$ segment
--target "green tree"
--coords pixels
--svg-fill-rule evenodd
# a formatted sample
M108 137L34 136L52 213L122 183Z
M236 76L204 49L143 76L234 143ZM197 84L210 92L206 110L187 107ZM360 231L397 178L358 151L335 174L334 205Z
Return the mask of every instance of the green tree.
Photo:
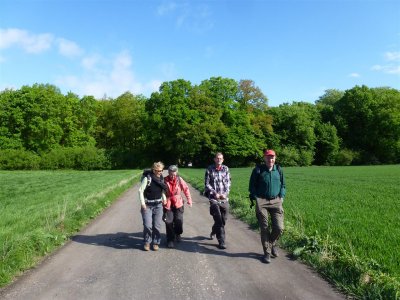
M164 82L160 87L158 92L152 93L145 106L147 115L146 126L146 137L148 152L154 160L162 159L166 164L182 162L186 157L191 155L191 151L192 147L196 147L193 142L192 125L198 122L196 119L199 114L190 107L190 96L192 89L191 83L182 79L169 82Z
M20 132L23 145L25 149L39 153L46 152L58 146L63 136L63 131L60 114L63 103L64 97L58 88L52 85L44 85L36 84L31 87L27 86L23 86L20 90L16 91L16 95L13 105L21 110L23 121L17 131Z
M114 163L114 168L143 166L145 148L144 131L146 127L144 122L145 118L145 104L146 100L144 96L140 95L134 95L129 92L126 92L114 100L112 99L104 100L97 102L97 122L95 130L95 134L98 147L105 149L112 156Z
M301 156L297 162L300 165L309 165L312 163L315 152L315 145L317 138L315 131L316 124L319 122L319 114L315 106L309 103L301 102L294 102L291 104L283 104L278 107L274 107L270 109L270 112L273 117L273 127L274 133L279 139L279 143L282 148L288 147L297 149Z
M23 142L21 134L21 130L25 127L23 107L19 104L19 100L17 96L17 92L8 89L0 92L0 149L23 149Z
M266 111L268 107L268 99L262 92L259 87L255 86L254 81L250 80L240 80L238 85L238 98L237 100L240 106L240 109L250 112L253 112L254 110L262 112Z
M322 121L326 123L329 122L333 123L334 121L334 114L333 112L335 104L343 97L345 92L335 89L329 89L324 91L326 92L316 101L316 105L322 117Z
M335 124L346 148L360 153L361 155L359 163L398 163L400 160L400 91L395 89L387 88L369 88L366 86L358 86L346 91L343 97L334 105Z

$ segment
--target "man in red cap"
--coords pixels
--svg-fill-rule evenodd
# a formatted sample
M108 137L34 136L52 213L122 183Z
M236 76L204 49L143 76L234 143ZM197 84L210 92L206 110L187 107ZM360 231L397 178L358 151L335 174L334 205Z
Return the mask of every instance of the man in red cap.
M284 227L283 219L284 220L283 200L286 193L285 182L281 167L275 164L276 155L274 150L264 150L264 158L265 164L257 165L253 170L250 178L249 187L251 207L254 205L254 200L256 203L256 214L260 227L261 241L264 253L262 261L265 263L271 263L271 257L277 257L278 253L276 243L283 231ZM271 221L269 225L269 217Z

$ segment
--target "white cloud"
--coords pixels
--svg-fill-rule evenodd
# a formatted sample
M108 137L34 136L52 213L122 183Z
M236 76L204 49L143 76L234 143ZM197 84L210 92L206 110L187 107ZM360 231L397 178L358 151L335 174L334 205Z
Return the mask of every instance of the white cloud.
M360 74L358 73L351 73L347 76L351 77L356 78L360 77Z
M384 55L385 59L388 61L400 61L400 52L386 52Z
M400 62L400 52L387 52L385 53L384 54L384 58L387 63L383 65L377 64L371 67L371 70L381 72L388 74L400 75L400 64L397 62Z
M0 49L6 49L15 46L19 46L23 48L26 52L31 53L40 53L45 51L49 49L52 45L54 38L52 34L45 33L43 34L32 34L25 30L13 28L8 29L0 29Z
M176 73L176 68L174 63L165 63L161 65L161 71L164 77L168 78L166 79L171 79L176 77L177 71Z
M212 13L208 5L202 3L185 1L180 1L179 3L173 2L167 2L157 7L157 14L162 17L166 16L170 17L175 18L175 24L177 28L182 28L186 30L200 34L202 34L210 30L214 27L214 22L212 18Z
M177 6L175 2L167 2L162 4L157 7L157 14L161 16L168 14L176 9Z
M141 83L135 76L132 67L132 57L128 51L122 51L110 59L104 58L97 54L84 58L82 62L83 70L83 74L76 76L67 76L61 77L57 80L57 84L61 85L68 89L72 90L80 96L87 95L91 95L97 98L101 98L106 95L114 98L119 96L128 90L134 94L149 94L154 91L158 90L162 80L152 80L148 83Z
M83 52L83 51L75 42L62 38L60 38L56 41L58 42L59 52L62 55L68 57L73 57L80 56Z
M158 80L152 80L152 81L145 85L145 92L149 93L154 92L159 90L159 88L163 82L164 81Z
M96 69L97 65L102 61L102 57L101 56L97 54L92 54L94 55L87 56L83 58L81 63L84 68L88 70L92 70Z
M375 71L377 71L389 74L396 74L394 75L400 74L400 66L392 65L374 65L371 69Z

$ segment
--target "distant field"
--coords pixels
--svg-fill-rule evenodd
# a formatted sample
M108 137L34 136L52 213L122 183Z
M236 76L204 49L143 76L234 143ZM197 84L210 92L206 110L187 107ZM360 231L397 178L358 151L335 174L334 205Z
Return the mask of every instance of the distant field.
M41 257L63 243L72 234L78 230L92 218L98 214L132 184L132 180L139 175L139 171L123 171L0 171L0 287L6 285L16 275L35 264Z
M390 166L328 167L300 167L284 168L284 172L287 183L287 194L284 204L286 223L300 227L308 235L313 235L317 232L321 236L327 236L365 261L375 260L382 270L395 277L400 278L400 166L395 164ZM248 202L248 183L252 168L231 169L232 179L232 202ZM196 186L202 189L204 185L204 169L180 169L180 173ZM256 222L253 212L246 205L241 208L233 208L236 213L254 226Z

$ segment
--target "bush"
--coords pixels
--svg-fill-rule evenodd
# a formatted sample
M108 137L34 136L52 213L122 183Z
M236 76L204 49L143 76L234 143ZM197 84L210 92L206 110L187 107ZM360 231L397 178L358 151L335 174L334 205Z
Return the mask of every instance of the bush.
M40 156L24 150L0 150L0 169L9 170L30 170L41 169L50 170L65 169L88 170L96 170L109 169L111 168L111 164L103 149L98 149L92 146L88 146L84 147L64 148L53 149L49 152L45 153Z
M351 165L353 161L358 159L359 155L359 153L348 149L343 149L339 151L340 152L336 155L335 164L337 165L346 166Z
M107 158L103 149L98 149L94 147L86 146L88 147L77 148L73 148L79 151L76 152L75 163L75 169L80 170L86 170L107 169L111 169L111 164Z
M42 155L41 164L41 169L47 169L51 170L62 169L73 169L75 165L75 155L73 150L71 150L75 148L55 148L57 149L53 149L49 152Z
M297 166L299 161L300 157L299 151L295 148L291 146L286 146L288 147L284 147L278 152L277 153L277 160L278 160L280 164L286 167L293 166Z
M0 169L7 170L32 170L39 169L40 163L40 157L32 152L20 149L8 149L4 150L0 150Z

